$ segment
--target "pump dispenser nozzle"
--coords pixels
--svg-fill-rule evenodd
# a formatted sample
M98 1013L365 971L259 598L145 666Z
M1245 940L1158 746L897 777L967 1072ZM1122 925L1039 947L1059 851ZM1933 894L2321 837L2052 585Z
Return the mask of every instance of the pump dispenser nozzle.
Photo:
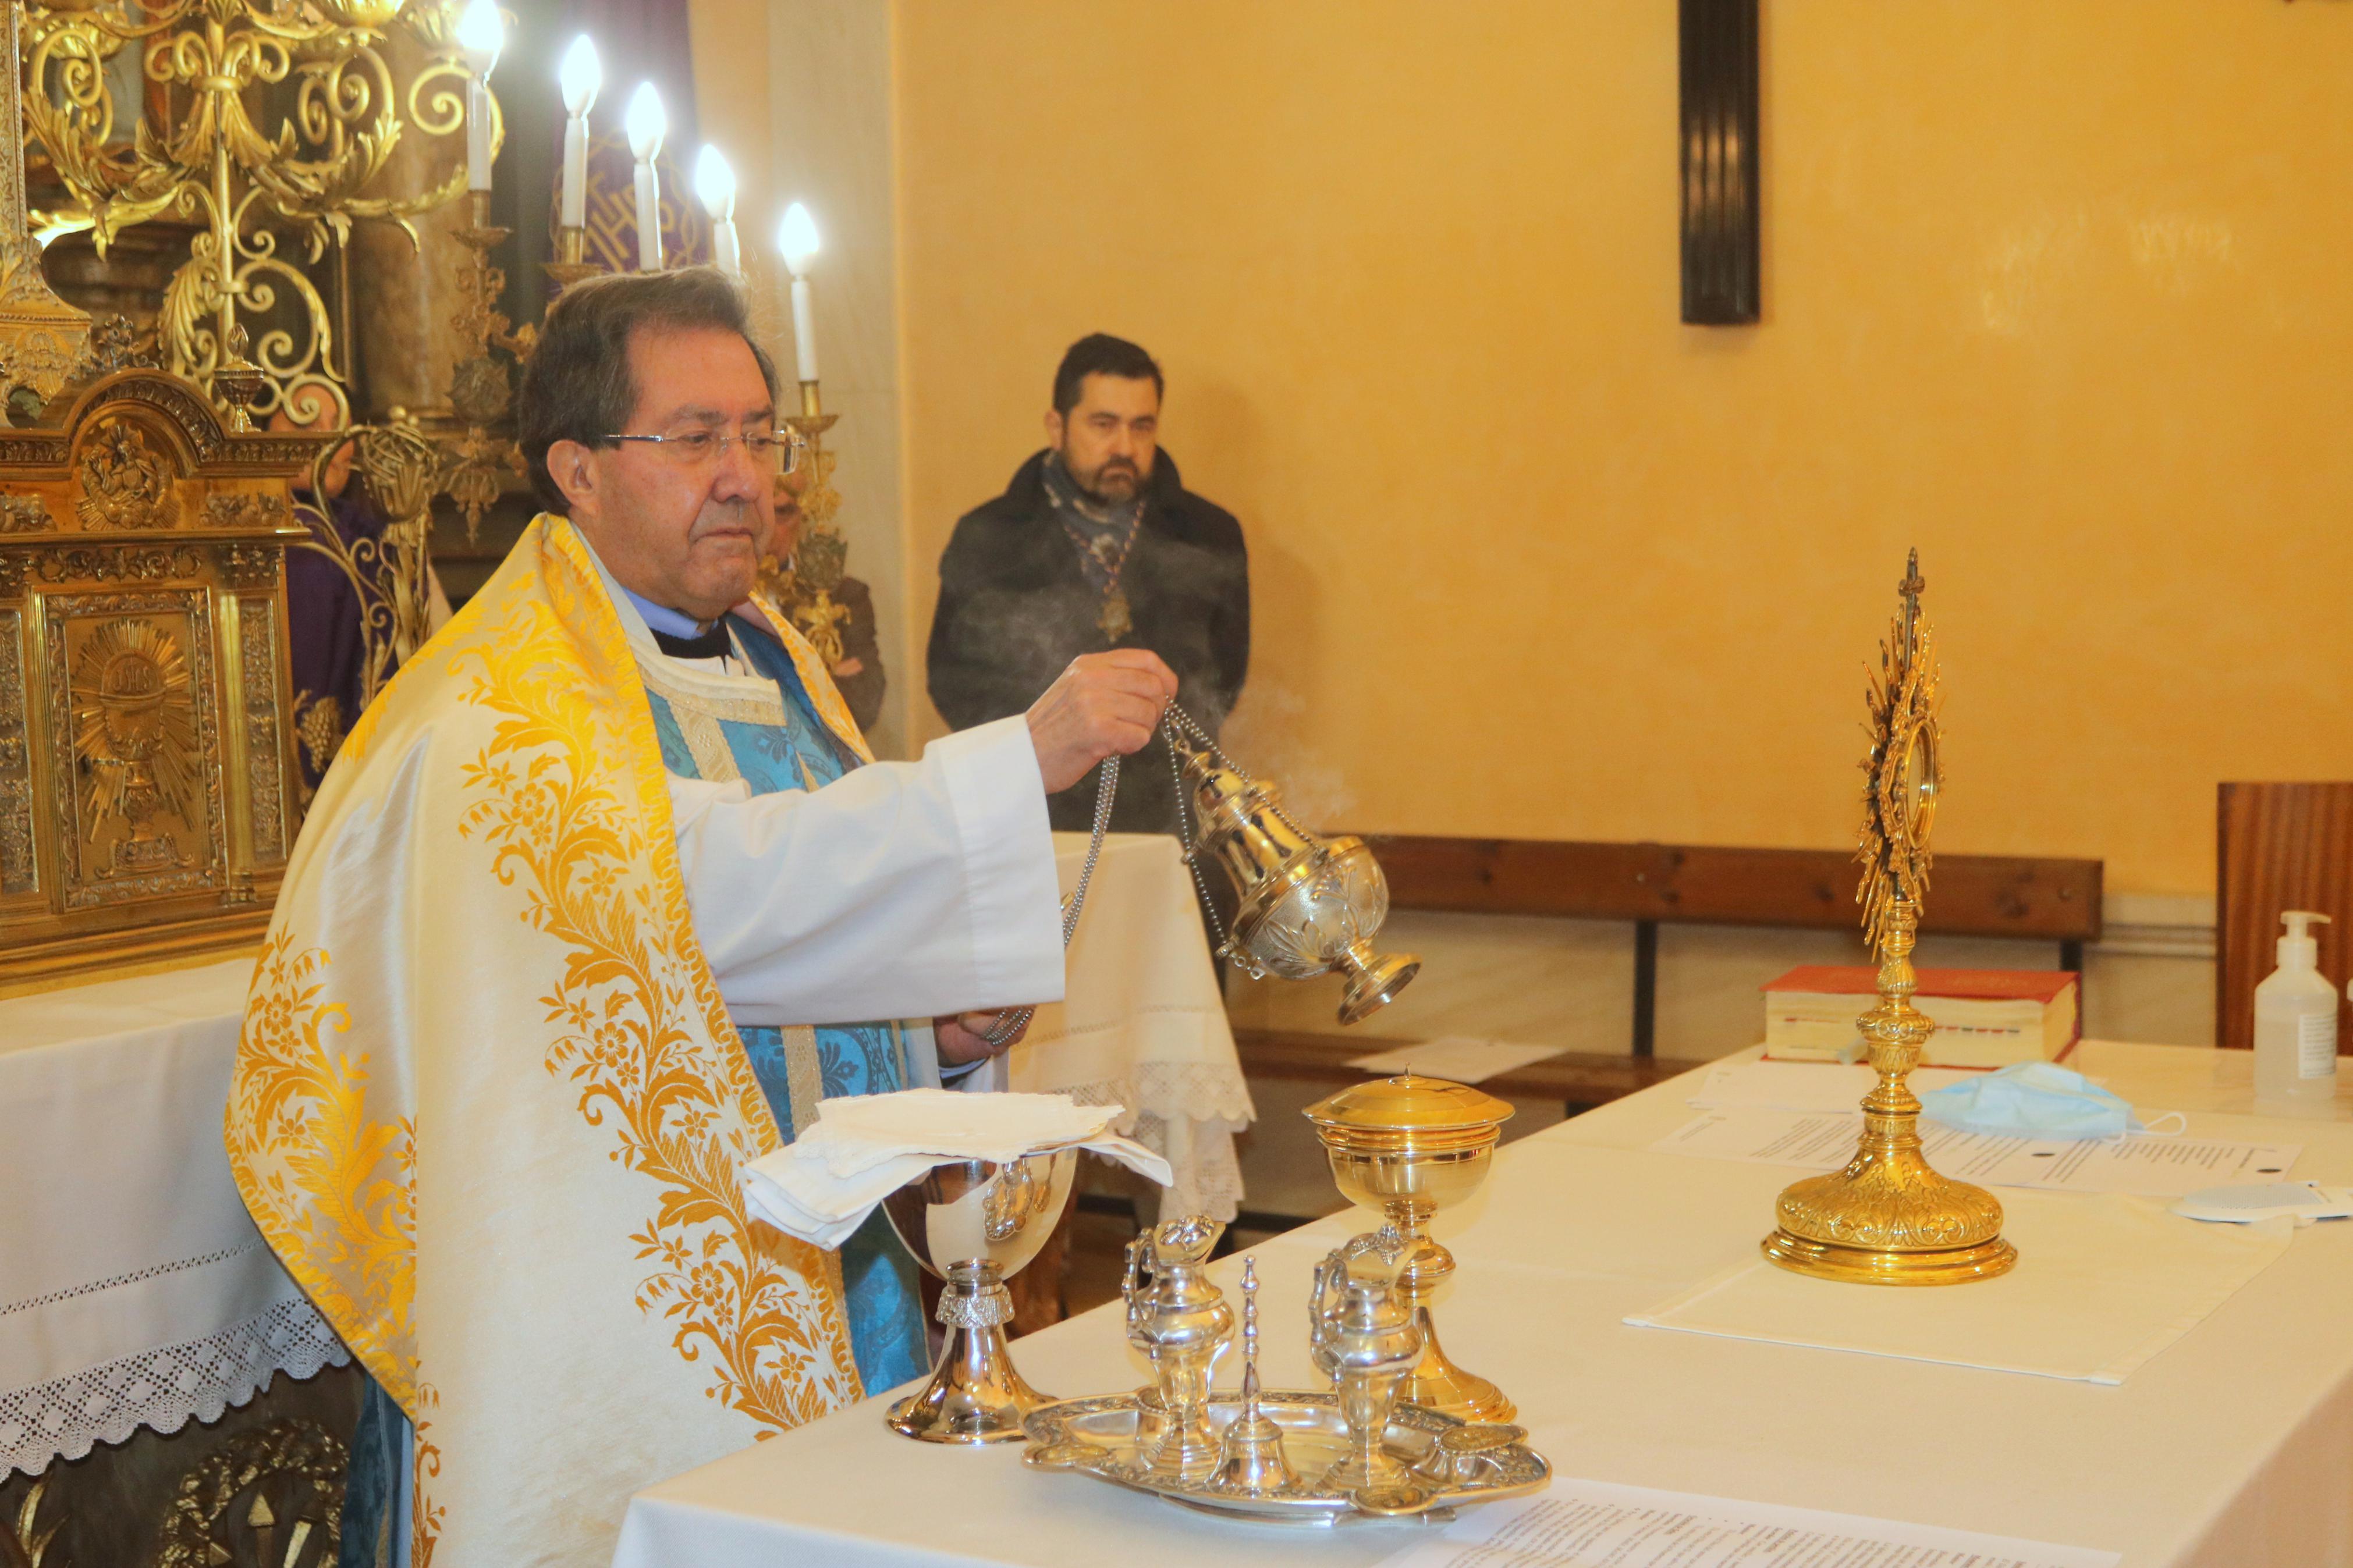
M2317 943L2309 928L2315 922L2330 924L2330 917L2321 913L2299 910L2284 911L2281 918L2288 931L2277 940L2277 961L2283 968L2313 969L2316 967Z

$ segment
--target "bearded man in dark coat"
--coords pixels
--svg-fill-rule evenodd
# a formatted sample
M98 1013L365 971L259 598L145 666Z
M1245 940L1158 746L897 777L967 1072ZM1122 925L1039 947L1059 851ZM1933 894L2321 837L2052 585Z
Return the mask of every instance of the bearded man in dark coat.
M1165 378L1150 354L1134 343L1099 332L1072 344L1057 371L1046 426L1049 445L1020 466L1005 493L961 517L941 562L941 591L928 649L929 693L940 714L957 731L1026 710L1076 657L1116 647L1155 651L1179 678L1176 703L1215 735L1240 696L1249 663L1250 612L1247 558L1240 527L1232 515L1184 487L1176 464L1157 440ZM1176 791L1166 739L1158 737L1123 765L1111 825L1115 831L1176 832ZM1092 823L1097 785L1092 777L1049 799L1055 828L1084 831Z

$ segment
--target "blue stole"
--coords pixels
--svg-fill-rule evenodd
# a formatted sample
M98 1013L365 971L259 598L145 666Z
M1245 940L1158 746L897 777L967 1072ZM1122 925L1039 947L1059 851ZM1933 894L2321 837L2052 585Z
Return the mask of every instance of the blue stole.
M776 683L783 697L781 723L761 721L751 714L694 705L682 692L664 692L649 682L648 698L665 766L681 777L706 778L715 740L753 794L814 790L834 782L860 763L854 752L823 725L788 653L765 631L732 617L727 623L750 663ZM817 1027L814 1083L807 1061L796 1061L785 1030L773 1026L736 1026L752 1065L786 1142L816 1114L811 1099L882 1093L911 1087L913 1077L903 1026L896 1020ZM930 1370L914 1263L879 1211L839 1249L853 1353L864 1387L874 1393L923 1376ZM689 726L697 728L699 745L689 739ZM796 1119L796 1078L802 1102Z

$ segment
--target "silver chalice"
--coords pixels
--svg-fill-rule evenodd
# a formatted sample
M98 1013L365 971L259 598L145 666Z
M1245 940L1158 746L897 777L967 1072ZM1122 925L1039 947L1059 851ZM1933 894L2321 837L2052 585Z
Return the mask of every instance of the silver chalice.
M922 1441L970 1444L1019 1440L1027 1415L1054 1400L1030 1388L1013 1363L1004 1331L1014 1308L1004 1280L1029 1263L1050 1237L1067 1202L1077 1163L1077 1150L1066 1149L1004 1163L965 1161L942 1163L889 1194L881 1205L895 1232L923 1268L944 1283L934 1315L948 1331L930 1382L922 1391L892 1405L886 1422L894 1431Z

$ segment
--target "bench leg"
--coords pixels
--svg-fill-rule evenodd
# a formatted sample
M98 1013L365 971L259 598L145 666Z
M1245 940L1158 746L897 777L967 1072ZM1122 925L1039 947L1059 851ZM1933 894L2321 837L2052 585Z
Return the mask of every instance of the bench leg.
M1631 1054L1640 1059L1654 1057L1658 925L1654 921L1638 921L1635 925L1632 1028Z

